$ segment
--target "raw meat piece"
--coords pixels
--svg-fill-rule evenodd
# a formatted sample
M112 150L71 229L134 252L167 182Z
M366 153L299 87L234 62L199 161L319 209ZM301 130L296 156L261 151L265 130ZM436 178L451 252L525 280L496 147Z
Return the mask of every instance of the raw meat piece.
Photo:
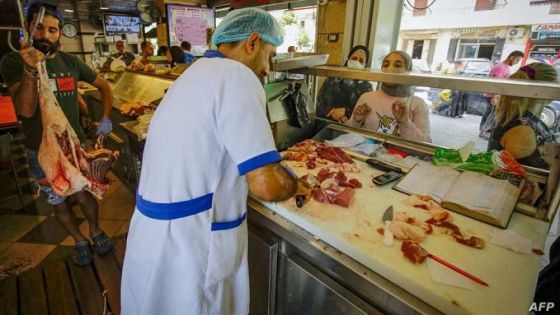
M434 220L439 222L444 221L451 222L453 219L449 212L442 208L440 204L433 200L431 196L411 195L406 202L416 208L420 208L429 211L431 216Z
M306 167L309 169L315 169L317 167L316 160L315 158L312 159L307 161L306 163Z
M412 225L414 225L420 228L427 234L432 234L433 230L430 224L421 221L410 215L406 212L396 212L393 219L393 222L398 221L399 221Z
M334 204L336 204L346 208L348 207L354 195L355 191L354 189L350 188L346 188L346 189L336 195L334 202Z
M338 171L338 172L335 177L335 179L339 182L346 182L348 180L346 176L343 171Z
M395 238L402 240L412 240L416 242L421 242L425 239L426 235L424 231L419 227L414 225L408 224L402 221L393 221L390 227L391 232L393 232Z
M408 259L415 264L420 264L424 262L426 258L429 254L425 249L415 242L410 240L404 240L401 246L401 250L406 258Z
M314 188L320 186L320 183L318 179L314 176L310 174L306 174L299 179L305 187L310 188Z
M323 159L331 161L337 163L354 163L352 159L345 152L338 148L330 147L326 147L322 148L318 148L317 151L318 156Z
M350 180L343 182L339 182L339 186L343 187L356 188L361 188L362 186L361 182L360 182L356 179L350 179Z
M312 190L312 195L315 200L321 203L329 203L329 200L324 190L319 188L316 188Z
M462 233L459 227L454 224L445 221L439 222L433 219L426 220L426 224L427 223L443 228L448 231L448 235L449 234L459 243L472 247L479 249L484 248L484 240L480 238L473 236L466 238Z
M307 155L305 152L297 151L289 151L284 153L283 158L284 160L293 161L303 162L307 161Z
M109 182L104 177L119 153L103 149L86 152L81 148L79 140L59 105L55 96L51 90L45 63L38 63L39 79L39 103L43 128L42 140L39 148L38 157L39 162L54 192L61 196L68 196L85 189L89 191L100 199L109 186Z
M330 178L334 177L334 174L330 172L327 168L321 168L317 175L319 182L322 182L327 179Z

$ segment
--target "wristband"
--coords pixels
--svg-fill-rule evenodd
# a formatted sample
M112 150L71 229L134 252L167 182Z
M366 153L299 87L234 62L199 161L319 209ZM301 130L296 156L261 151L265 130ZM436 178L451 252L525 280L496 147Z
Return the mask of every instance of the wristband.
M38 75L38 70L30 67L26 65L25 64L23 69L26 74L34 78L36 78Z

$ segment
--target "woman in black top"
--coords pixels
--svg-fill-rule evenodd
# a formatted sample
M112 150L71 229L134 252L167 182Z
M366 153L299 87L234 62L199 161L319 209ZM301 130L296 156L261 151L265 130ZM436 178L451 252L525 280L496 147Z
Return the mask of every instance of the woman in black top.
M319 91L316 109L316 114L318 117L330 119L341 123L345 123L353 112L355 104L362 94L369 91L372 91L372 87L369 81L350 79L333 78L329 76L325 81ZM350 68L363 69L368 64L369 58L369 52L366 46L359 45L352 48L344 65Z
M556 142L554 134L539 118L544 106L550 102L549 100L501 95L496 110L496 125L491 134L488 145L488 150L506 150L512 154L521 164L541 168L548 168L548 164L544 160L538 150L547 142ZM558 75L555 69L546 63L532 63L521 68L509 77L511 79L518 79L542 81L558 81Z

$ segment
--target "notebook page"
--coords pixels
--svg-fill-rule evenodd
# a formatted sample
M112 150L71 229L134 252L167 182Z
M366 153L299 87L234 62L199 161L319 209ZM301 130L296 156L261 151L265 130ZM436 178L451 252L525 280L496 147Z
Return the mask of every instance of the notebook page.
M452 169L444 168L428 165L417 164L398 184L396 188L410 194L425 195L430 195L440 202L443 200L457 178L460 174L459 172Z

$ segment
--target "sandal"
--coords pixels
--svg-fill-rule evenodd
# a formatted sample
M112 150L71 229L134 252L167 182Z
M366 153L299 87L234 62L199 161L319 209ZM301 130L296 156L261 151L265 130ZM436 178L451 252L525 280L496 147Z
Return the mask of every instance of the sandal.
M102 255L108 253L112 248L112 242L110 238L104 233L106 232L101 232L101 233L97 235L92 237L93 245L94 249L98 254Z
M73 257L73 261L76 265L80 266L84 266L90 264L92 261L92 255L89 246L90 245L89 241L85 240L77 243L76 244L74 248Z

